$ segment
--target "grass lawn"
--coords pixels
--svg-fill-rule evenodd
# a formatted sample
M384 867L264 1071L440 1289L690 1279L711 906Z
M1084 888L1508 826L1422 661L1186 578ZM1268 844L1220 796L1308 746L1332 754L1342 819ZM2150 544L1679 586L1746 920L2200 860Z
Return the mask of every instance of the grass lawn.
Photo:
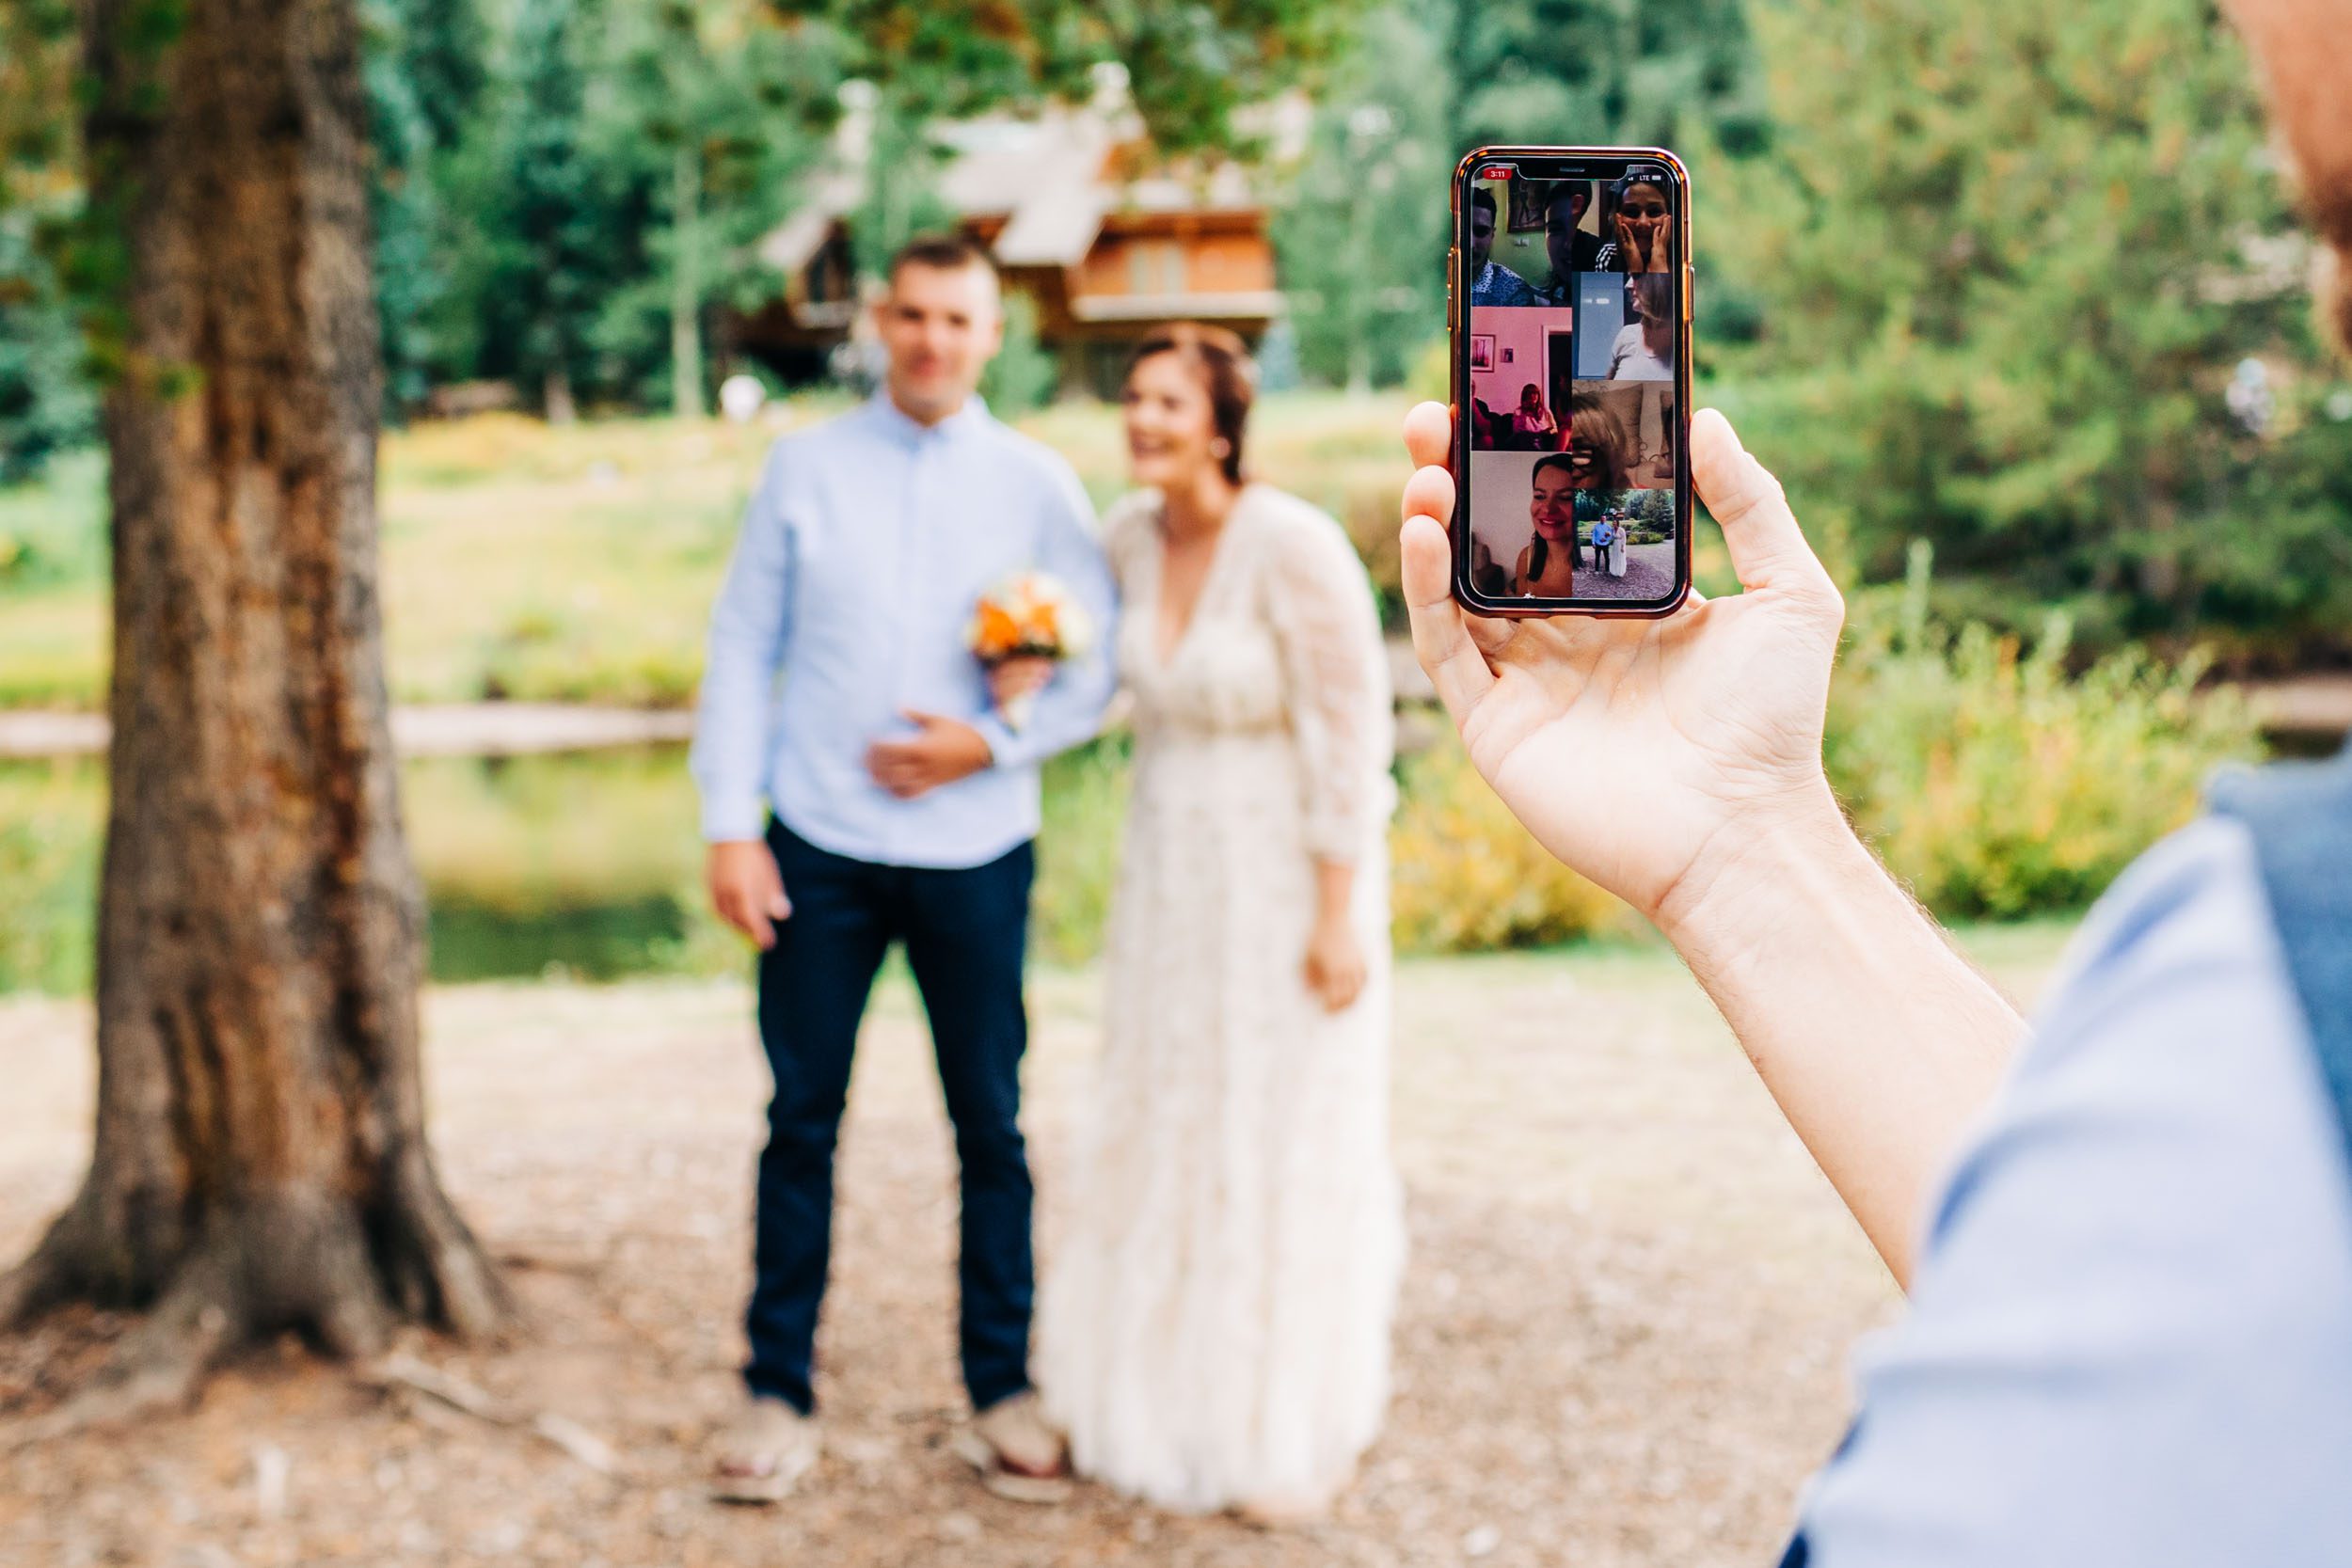
M807 396L777 405L755 426L632 419L557 428L516 415L492 415L389 433L382 449L382 528L388 654L395 697L413 703L501 698L673 706L690 702L700 673L707 610L770 440L846 406L838 396ZM104 474L101 455L82 452L58 465L41 484L0 493L0 706L93 708L103 705L106 662ZM1395 434L1406 396L1299 393L1269 398L1253 429L1252 462L1262 473L1348 519L1380 581L1393 581L1393 497L1404 471ZM1124 455L1115 407L1082 402L1054 406L1022 424L1071 458L1099 504L1124 488Z

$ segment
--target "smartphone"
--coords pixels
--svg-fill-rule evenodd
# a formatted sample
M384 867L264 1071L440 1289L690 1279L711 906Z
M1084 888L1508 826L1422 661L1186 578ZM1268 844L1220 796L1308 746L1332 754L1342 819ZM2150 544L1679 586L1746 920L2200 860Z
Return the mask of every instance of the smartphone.
M1448 270L1456 493L1454 584L1457 602L1480 615L1665 616L1689 594L1691 495L1688 451L1691 315L1688 171L1664 149L1507 146L1479 149L1461 160L1453 182L1454 233Z

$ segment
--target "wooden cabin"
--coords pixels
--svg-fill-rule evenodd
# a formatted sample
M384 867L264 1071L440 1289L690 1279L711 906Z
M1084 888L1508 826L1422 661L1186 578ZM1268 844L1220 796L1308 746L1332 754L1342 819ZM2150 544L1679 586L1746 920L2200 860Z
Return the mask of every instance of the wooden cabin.
M1026 293L1036 308L1040 341L1061 358L1065 388L1112 393L1128 351L1152 326L1181 318L1230 326L1254 343L1281 310L1265 204L1256 172L1232 162L1170 164L1154 159L1131 114L1091 109L1058 109L1035 118L996 117L946 127L939 134L948 151L935 187L963 230L991 250L1009 288ZM866 189L862 128L850 125L833 173L816 182L803 205L762 242L761 255L787 278L784 296L737 323L734 342L788 372L813 373L858 327L849 227ZM1277 145L1291 116L1274 115Z

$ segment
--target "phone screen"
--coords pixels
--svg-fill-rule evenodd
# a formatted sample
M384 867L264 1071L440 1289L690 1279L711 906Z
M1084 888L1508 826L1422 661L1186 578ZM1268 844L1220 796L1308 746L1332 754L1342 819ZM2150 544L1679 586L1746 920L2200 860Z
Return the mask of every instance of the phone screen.
M1688 278L1683 257L1687 183L1677 164L1661 154L1629 150L1498 149L1466 159L1459 183L1454 323L1458 491L1455 590L1469 607L1497 612L1663 613L1685 596L1689 580L1687 454Z

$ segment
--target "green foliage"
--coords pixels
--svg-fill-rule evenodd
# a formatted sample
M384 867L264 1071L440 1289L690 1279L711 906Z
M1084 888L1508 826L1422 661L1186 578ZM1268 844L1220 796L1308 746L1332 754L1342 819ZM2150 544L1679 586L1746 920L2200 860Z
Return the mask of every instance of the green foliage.
M1318 103L1308 153L1274 218L1273 232L1303 372L1324 383L1361 388L1397 384L1433 334L1441 333L1447 210L1432 198L1448 177L1445 133L1449 98L1433 0L1414 0L1367 17L1357 45Z
M853 270L862 278L881 280L896 252L916 234L951 230L955 214L937 192L935 180L943 162L943 149L929 135L920 112L895 93L868 93L872 109L871 138L863 199L848 220Z
M1757 294L1763 341L1728 369L1783 388L1761 399L1785 418L1750 435L1796 493L1839 500L1864 579L1898 577L1909 538L1933 540L1950 589L2000 585L1968 602L2025 630L2043 602L2074 605L2097 641L2289 611L2343 615L2347 515L2301 467L2334 449L2295 441L2295 425L2329 388L2305 324L2303 249L2271 164L2247 59L2211 8L2195 0L2106 0L2068 7L2012 0L1953 8L1937 0L1778 0L1756 12L1772 90L1777 142L1772 158L1709 166L1701 191L1720 261ZM2226 384L2248 356L2261 356L2280 407L2260 435L2230 412ZM2275 516L2249 510L2255 499L2291 501Z
M71 764L0 764L0 887L8 891L0 900L0 994L23 990L78 995L89 987L94 954L94 909L102 809L87 784L89 770Z
M1059 379L1059 363L1055 356L1039 342L1037 305L1027 293L1014 289L1004 296L1005 332L1003 348L984 372L980 391L996 418L1010 420L1038 408L1052 399Z
M1899 615L1865 623L1853 634L1836 687L1826 754L1832 777L1858 829L1922 901L1943 917L2015 917L2087 905L2137 854L2194 814L2202 782L2217 765L2256 755L2255 726L2243 702L2227 693L2200 693L2201 660L2168 668L2135 649L2113 653L2073 678L2068 675L2069 626L2056 615L2029 651L1979 624L1943 632L1928 620L1928 546L1913 549L1911 578Z
M826 26L845 40L844 74L879 84L913 122L966 116L1009 103L1086 98L1101 67L1120 66L1156 146L1168 152L1231 146L1236 139L1232 111L1270 99L1338 51L1361 8L1360 0L1194 0L1178 6L1156 0L1004 0L983 5L939 4L936 0L770 0L783 16Z
M94 399L84 372L84 350L72 313L50 264L35 243L29 210L0 208L0 485L18 484L36 477L56 451L90 440L95 434ZM0 581L9 575L7 542L0 538Z
M580 0L520 0L513 38L512 92L501 118L495 166L501 202L495 217L505 227L507 243L497 266L493 311L506 317L515 345L516 368L558 394L585 372L589 338L611 277L611 236L618 231L590 155L587 113L588 76L596 40L593 21Z
M1683 148L1704 138L1744 152L1763 144L1766 127L1742 4L1733 0L1454 0L1447 48L1457 80L1456 150L1509 142L1581 145L1642 144Z
M1642 928L1638 916L1614 897L1569 870L1534 841L1480 776L1451 733L1404 765L1399 813L1391 833L1392 931L1401 950L1422 952L1453 952L1548 944L1581 937L1630 934Z
M1131 746L1124 735L1104 738L1052 759L1043 769L1043 820L1038 846L1039 867L1032 906L1031 945L1036 954L1057 962L1079 963L1098 956L1119 868L1127 803Z

